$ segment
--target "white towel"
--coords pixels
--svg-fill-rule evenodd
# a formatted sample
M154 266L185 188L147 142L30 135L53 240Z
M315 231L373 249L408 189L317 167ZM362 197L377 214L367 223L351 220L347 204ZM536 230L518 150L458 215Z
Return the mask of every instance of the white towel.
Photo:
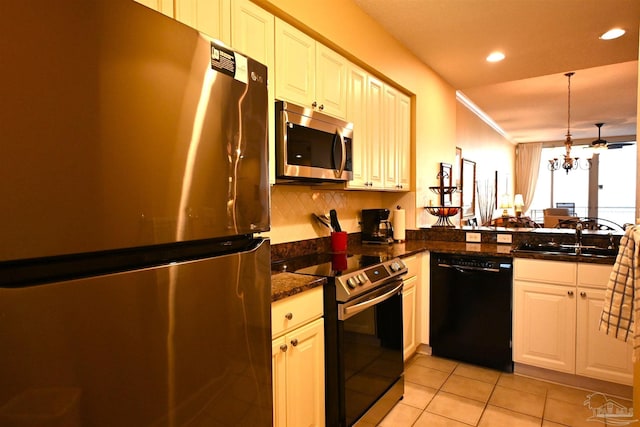
M634 331L635 319L639 317L640 301L640 292L638 279L640 275L639 259L640 239L640 226L634 226L628 228L621 240L617 257L608 281L599 329L610 336L626 341L632 336L634 340L634 360L640 360L640 331Z

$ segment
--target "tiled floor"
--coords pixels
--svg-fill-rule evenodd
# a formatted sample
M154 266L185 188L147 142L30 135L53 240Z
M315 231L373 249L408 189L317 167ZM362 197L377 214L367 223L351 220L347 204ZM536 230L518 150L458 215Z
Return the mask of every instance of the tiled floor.
M592 392L474 366L440 358L417 354L405 365L405 396L380 423L380 427L441 427L466 427L470 426L493 427L556 427L567 426L578 427L585 426L592 427L605 426L604 422L589 419L595 412L584 404ZM606 396L625 408L632 408L631 401L613 396ZM603 395L597 395L591 399L593 407L602 405Z

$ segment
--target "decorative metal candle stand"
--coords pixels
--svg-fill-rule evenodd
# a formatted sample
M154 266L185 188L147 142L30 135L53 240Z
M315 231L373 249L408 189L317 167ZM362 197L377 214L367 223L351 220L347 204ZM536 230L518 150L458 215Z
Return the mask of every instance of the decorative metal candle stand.
M439 217L436 223L431 226L436 227L454 227L455 225L451 222L449 218L458 214L460 209L459 207L435 206L427 206L425 208L429 214Z
M450 217L457 215L460 211L460 206L450 206L452 196L458 189L457 187L452 185L451 168L451 164L441 163L440 166L440 172L437 177L439 181L439 185L429 187L432 192L439 195L439 206L426 206L425 208L429 214L439 217L437 221L432 227L454 227L455 225L451 222Z

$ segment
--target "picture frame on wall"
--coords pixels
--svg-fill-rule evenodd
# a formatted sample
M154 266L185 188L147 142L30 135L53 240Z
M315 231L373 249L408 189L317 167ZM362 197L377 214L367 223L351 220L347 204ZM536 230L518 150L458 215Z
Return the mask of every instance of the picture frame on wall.
M455 159L452 170L453 176L453 186L455 186L457 190L453 194L452 204L456 206L461 206L462 202L462 190L461 186L462 174L462 150L460 147L456 147L455 152Z
M461 169L461 185L462 189L461 196L461 217L464 218L474 217L475 215L476 198L475 194L476 178L476 164L474 161L467 159L463 159Z

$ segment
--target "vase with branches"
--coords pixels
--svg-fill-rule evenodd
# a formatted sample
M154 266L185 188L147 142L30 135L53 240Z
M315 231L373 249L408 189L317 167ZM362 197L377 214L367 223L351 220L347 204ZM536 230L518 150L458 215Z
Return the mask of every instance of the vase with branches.
M490 223L495 209L495 183L490 180L485 180L483 181L478 181L476 189L477 193L478 207L481 223L483 225Z

